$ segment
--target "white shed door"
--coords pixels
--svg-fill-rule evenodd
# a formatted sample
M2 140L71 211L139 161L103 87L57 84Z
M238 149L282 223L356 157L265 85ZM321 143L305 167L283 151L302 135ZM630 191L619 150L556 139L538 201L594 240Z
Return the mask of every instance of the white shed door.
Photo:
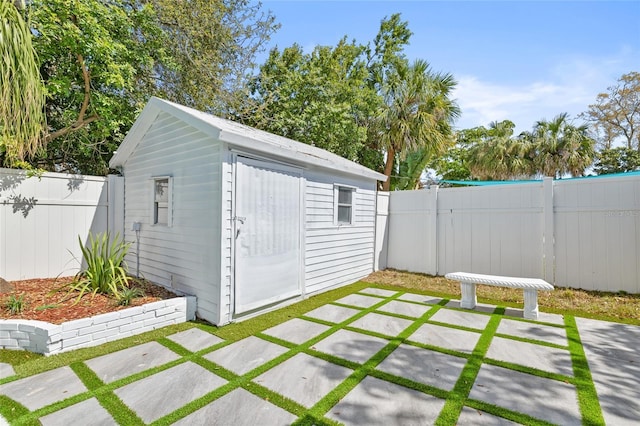
M300 247L301 234L300 219L301 210L300 193L300 171L293 168L237 156L236 168L235 245L235 314L246 312L301 294L300 271L301 252Z

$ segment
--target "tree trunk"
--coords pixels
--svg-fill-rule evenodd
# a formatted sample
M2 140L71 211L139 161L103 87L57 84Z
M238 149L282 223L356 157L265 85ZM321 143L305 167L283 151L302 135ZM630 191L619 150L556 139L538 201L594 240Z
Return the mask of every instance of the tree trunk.
M393 169L396 151L393 147L389 147L387 151L387 157L385 166L384 173L387 177L387 180L383 184L383 191L389 191L391 183L391 176Z

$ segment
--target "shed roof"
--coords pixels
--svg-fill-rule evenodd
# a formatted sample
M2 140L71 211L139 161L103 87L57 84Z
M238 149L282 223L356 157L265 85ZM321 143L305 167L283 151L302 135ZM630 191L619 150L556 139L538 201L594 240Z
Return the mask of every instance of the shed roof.
M382 181L386 181L386 176L356 163L322 149L263 131L155 97L152 97L139 116L122 143L109 162L110 167L114 168L125 165L141 140L160 112L166 112L189 124L203 132L232 146L273 155L299 163L331 169L338 170L345 173Z

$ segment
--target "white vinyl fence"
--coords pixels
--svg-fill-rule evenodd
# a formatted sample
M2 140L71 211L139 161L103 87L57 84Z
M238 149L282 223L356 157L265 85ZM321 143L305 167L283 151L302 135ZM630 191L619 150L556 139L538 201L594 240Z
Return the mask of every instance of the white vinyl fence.
M117 176L101 177L52 173L29 177L25 171L0 168L0 277L9 280L15 280L73 275L78 271L81 254L78 237L85 243L90 232L96 233L108 230L122 234L123 213L122 204L123 179Z
M432 188L428 190L393 192L388 196L388 212L379 213L379 230L387 238L377 244L378 269L391 268L436 275L459 271L511 276L542 278L558 286L595 290L640 293L640 176L616 176L539 182L464 188Z

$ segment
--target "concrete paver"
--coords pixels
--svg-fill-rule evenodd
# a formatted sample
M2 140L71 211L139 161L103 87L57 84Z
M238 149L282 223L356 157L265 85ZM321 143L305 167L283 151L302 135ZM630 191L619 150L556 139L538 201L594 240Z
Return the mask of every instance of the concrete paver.
M162 365L180 358L177 354L156 342L147 343L102 356L86 361L87 366L92 369L103 382L110 383L128 376Z
M254 395L262 386L310 408L342 383L352 386L343 398L326 412L325 416L344 423L361 425L432 424L440 414L445 401L431 395L430 388L423 392L398 385L403 378L445 391L452 390L465 367L476 368L476 361L482 363L456 424L510 425L515 423L490 413L472 408L474 399L555 424L569 425L582 423L575 386L566 380L555 380L521 372L477 359L468 365L467 355L473 351L490 316L478 312L432 306L441 299L416 294L369 288L336 301L353 307L329 304L224 347L222 339L198 327L169 335L168 339L193 352L210 350L218 343L221 347L205 355L180 356L158 342L147 343L85 361L101 380L109 384L122 378L126 384L117 388L93 384L99 388L89 391L70 367L64 367L15 381L12 367L0 364L0 381L5 375L10 381L0 386L0 393L33 411L77 395L79 402L39 418L44 425L92 424L115 425L110 406L102 406L94 396L109 394L131 408L148 424L206 395L210 398L188 408L195 411L177 422L182 425L200 424L215 425L291 424L298 417L279 406L281 398L266 398ZM640 354L637 350L640 327L576 318L581 340L606 423L612 425L636 425L640 416ZM509 308L500 322L487 350L486 358L571 376L573 370L563 315L541 313L538 321L519 320L523 311ZM418 328L410 337L391 352L360 383L344 382L354 371L325 360L318 352L363 364L411 325ZM205 369L207 359L237 374L244 374L292 350L295 354L249 381L228 383L215 366ZM330 329L329 325L313 322L312 318L335 324L348 323L307 349L294 349L269 342L265 336L275 337L295 345L304 343ZM136 374L161 365L165 369L133 381ZM374 304L383 304L375 310L350 323L353 317ZM227 394L211 393L226 384L232 385ZM424 323L418 319L432 309L438 311ZM383 380L374 376L388 377L380 373L392 374L396 379ZM447 350L462 352L456 356L440 352ZM370 336L368 332L382 333L386 338ZM494 306L480 306L483 311L494 311ZM451 301L446 305L454 308L459 301ZM175 366L167 369L166 364L173 361ZM9 424L0 416L0 425ZM429 345L432 349L421 348L419 344Z
M192 352L197 352L224 341L221 338L198 328L190 328L190 329L167 336L168 339L182 346Z
M352 373L352 370L303 353L299 353L254 379L255 382L293 400L306 407L311 407L332 390Z
M402 344L397 348L375 368L381 371L446 390L452 390L460 375L467 361L466 359L430 350L408 345Z
M552 314L543 312L539 312L538 317L538 322L544 322L562 325L564 324L564 319L562 315L556 314ZM523 318L523 310L514 308L505 308L505 316L508 317Z
M204 425L219 426L246 426L265 425L282 426L289 425L296 420L296 416L252 394L244 389L240 388L234 390L173 424L180 426Z
M412 324L413 324L413 321L376 313L369 313L348 325L352 327L375 332L388 336L395 337Z
M0 386L0 394L5 395L23 405L30 410L35 410L85 392L87 389L70 367L66 366L1 385Z
M371 336L346 330L340 330L315 344L312 349L352 361L360 363L364 363L385 346L389 343L386 340Z
M395 425L425 425L434 423L444 405L445 401L436 397L372 377L366 377L336 405L330 410L327 416L347 425L378 425L382 426Z
M101 406L97 399L92 398L42 417L39 419L43 426L59 426L82 425L88 424L87 413L90 413L90 424L93 426L109 426L117 424L108 411Z
M295 318L281 324L263 331L262 333L271 336L290 342L298 344L301 344L321 334L331 327L324 325L301 319Z
M117 389L114 392L124 403L138 414L143 421L150 423L172 412L190 402L208 393L225 384L225 380L196 364L190 361L160 372Z
M545 346L498 337L494 337L487 352L486 357L496 360L508 362L545 371L569 376L573 376L573 370L570 352L568 350Z
M509 335L523 338L542 341L563 346L568 346L566 331L564 328L550 326L537 323L528 322L509 319L502 319L496 333Z
M637 425L640 420L640 353L637 348L640 341L640 327L582 318L576 318L576 322L594 383L599 399L605 421L612 425Z
M432 305L440 303L444 299L440 298L431 296L412 293L405 293L398 298L399 300L403 300L417 302Z
M377 310L379 311L392 313L411 317L418 318L425 314L428 311L432 309L432 306L427 306L414 303L404 302L406 301L393 300L382 306Z
M379 296L384 297L389 297L394 295L398 293L397 291L375 288L365 288L367 289L360 290L359 293L370 294Z
M475 347L480 337L480 333L471 332L442 326L434 324L424 324L408 338L412 341L427 344L461 352L471 353Z
M340 306L330 305L328 304L315 309L311 311L304 314L306 316L312 318L323 320L328 322L337 323L341 323L357 314L362 311L355 309Z
M225 368L237 374L242 375L264 364L288 351L288 348L266 341L254 336L246 338L217 350L206 355L205 358L220 365Z
M573 385L563 382L531 375L483 363L468 398L486 402L518 412L525 413L537 418L561 425L582 425L577 399L577 392Z
M456 426L474 426L478 425L491 426L509 426L519 424L497 416L494 416L485 412L468 407L463 407L457 422Z
M474 312L466 312L448 309L441 309L430 318L430 321L436 321L442 323L451 324L469 328L481 330L485 328L491 317L487 315L472 313Z
M354 306L362 308L368 308L383 301L383 299L376 297L357 294L351 294L335 301L335 303L338 303L346 305Z
M4 363L0 363L0 379L3 379L14 375L15 373L13 367L9 364Z
M481 303L477 303L474 309L470 310L471 309L463 308L471 312L475 311L489 313L494 313L496 306L488 304ZM448 308L456 308L461 309L461 302L458 300L450 300L445 306Z

